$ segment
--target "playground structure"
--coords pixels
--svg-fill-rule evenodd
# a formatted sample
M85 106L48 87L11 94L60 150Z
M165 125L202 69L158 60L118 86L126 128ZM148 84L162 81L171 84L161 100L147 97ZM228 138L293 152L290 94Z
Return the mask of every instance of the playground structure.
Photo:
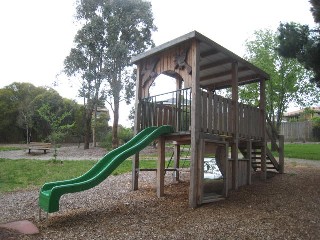
M265 81L269 79L269 75L260 69L211 40L198 32L194 31L154 48L133 58L132 62L137 65L135 117L135 134L148 127L153 126L171 125L174 129L173 133L160 136L158 142L157 187L158 198L164 195L165 152L165 142L174 142L174 168L176 180L179 179L180 145L191 144L190 172L189 205L193 208L203 203L215 201L227 196L230 189L237 189L241 186L251 184L252 171L260 171L261 179L266 179L267 170L271 170L283 173L284 169L283 140L271 126L270 121L266 118ZM205 192L204 165L204 158L209 155L215 157L223 177L223 190L221 195ZM149 96L149 89L154 81L161 73L176 79L176 91L170 93L171 98L164 100L159 96ZM238 90L239 86L256 82L260 84L260 99L259 106L252 106L240 103L238 97ZM139 169L139 153L136 153L133 160L132 181L133 191L138 189L139 172L144 169ZM231 89L231 99L225 98L216 94L216 90L227 89ZM267 146L267 137L273 143L280 158L275 158ZM239 159L239 151L244 156Z
M59 211L59 200L62 195L86 190L99 184L111 174L124 160L133 155L132 170L132 190L138 190L139 171L156 171L157 187L157 196L164 196L164 172L169 170L175 173L175 180L179 181L180 150L182 145L190 145L190 174L189 205L193 208L203 203L215 201L228 196L228 191L250 183L252 171L261 171L261 178L265 179L268 168L283 174L283 137L277 135L275 130L267 127L268 122L265 112L265 81L269 78L268 74L199 33L194 31L146 52L133 58L132 62L137 65L135 124L135 137L125 144L107 154L87 172L78 178L62 181L47 183L41 188L39 196L39 208L48 213ZM176 79L176 91L168 93L172 97L163 101L162 96L149 96L149 89L156 77L162 73ZM249 106L238 102L238 86L255 82L260 83L260 102L258 107ZM222 182L223 187L222 192L218 194L208 191L213 183L205 179L204 166L210 169L209 161L205 161L205 156L214 157L223 177ZM155 140L158 140L158 160L156 169L139 169L139 152ZM174 167L170 169L165 168L165 142L172 142L174 146ZM230 99L217 95L214 90L231 88L232 98ZM278 161L266 145L267 135L280 155ZM239 158L238 150L242 153L243 157ZM229 158L229 149L232 150Z

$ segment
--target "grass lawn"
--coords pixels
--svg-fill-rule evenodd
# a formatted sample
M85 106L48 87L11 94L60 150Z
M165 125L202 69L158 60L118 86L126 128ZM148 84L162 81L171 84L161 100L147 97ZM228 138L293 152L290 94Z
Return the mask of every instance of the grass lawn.
M285 144L284 149L284 151L285 157L290 158L304 159L313 160L320 160L320 144Z
M70 161L63 161L63 165L59 161L55 163L51 161L35 160L28 160L22 159L18 160L0 159L0 192L7 192L24 189L29 189L40 188L44 183L53 181L69 179L80 176L92 167L97 162L92 160ZM130 160L125 160L111 175L116 175L131 171L132 163ZM156 160L141 160L140 163L141 168L156 168Z
M10 151L17 150L21 150L21 148L15 147L1 146L0 147L0 152L3 151Z
M0 192L7 192L24 189L29 189L40 188L44 183L53 181L69 179L80 176L92 167L97 162L92 160L70 161L63 161L63 165L59 162L53 163L52 161L32 160L28 160L22 159L18 160L0 159ZM292 158L314 160L320 160L320 144L285 144L285 157ZM131 171L131 160L126 160L111 174L116 175ZM156 160L140 160L141 168L156 168ZM16 150L16 148L8 148L1 147L0 151ZM157 157L150 154L150 156L142 156L142 159L152 158ZM167 153L168 157L171 155Z

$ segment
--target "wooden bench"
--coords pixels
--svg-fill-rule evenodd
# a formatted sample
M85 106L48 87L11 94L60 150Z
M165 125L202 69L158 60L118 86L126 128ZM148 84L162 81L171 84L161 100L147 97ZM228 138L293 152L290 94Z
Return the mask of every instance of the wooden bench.
M47 152L51 147L51 143L37 142L31 142L28 144L29 154L31 153L31 150L43 150L45 155Z

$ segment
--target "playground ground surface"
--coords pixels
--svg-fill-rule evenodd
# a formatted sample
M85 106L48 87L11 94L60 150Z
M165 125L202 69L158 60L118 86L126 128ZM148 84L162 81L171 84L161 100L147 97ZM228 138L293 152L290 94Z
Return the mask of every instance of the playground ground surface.
M140 175L139 191L131 191L131 177L130 173L117 176L110 176L101 184L94 188L84 192L64 195L61 199L59 212L50 215L48 224L45 220L38 221L38 189L0 194L0 224L20 220L28 220L34 223L39 229L40 233L35 235L23 235L15 232L0 228L0 239L317 239L320 234L320 161L310 161L291 159L286 159L285 166L285 174L270 174L266 182L254 176L252 185L242 187L235 191L231 191L228 199L219 202L207 204L195 209L188 208L188 181L189 177L187 173L182 174L182 182L175 184L171 183L172 178L169 172L166 177L165 197L158 199L155 192L155 172L143 172ZM81 156L87 159L86 155L99 157L104 149L95 148L86 151L74 146L66 146L64 159ZM10 151L13 159L18 154L27 154L21 151ZM34 154L33 159L42 158L45 154ZM154 150L150 148L145 151L151 154ZM1 152L1 158L5 152Z

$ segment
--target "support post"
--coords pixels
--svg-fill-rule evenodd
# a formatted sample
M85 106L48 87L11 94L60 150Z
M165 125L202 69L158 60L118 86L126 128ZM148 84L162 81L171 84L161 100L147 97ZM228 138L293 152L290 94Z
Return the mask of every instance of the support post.
M265 108L266 104L265 82L265 79L261 79L260 82L260 106L259 104L261 116L260 119L260 124L262 128L262 135L261 142L262 140L261 153L261 174L260 178L264 180L266 180L267 176L266 161L266 118L266 112Z
M224 168L224 188L223 193L224 197L226 197L228 196L229 184L229 160L228 155L229 145L227 141L224 145L224 155L223 153L224 158L220 160L225 162L225 164L223 164Z
M174 168L177 170L173 172L174 173L173 180L174 182L178 182L179 180L179 171L177 169L180 167L180 146L179 144L175 144L174 147Z
M238 181L238 155L239 133L239 115L238 94L238 62L233 62L232 65L232 112L233 134L233 142L231 146L231 157L233 161L232 162L232 188L236 190L237 189L239 184Z
M164 137L160 137L158 143L158 152L157 171L157 195L159 198L163 196L164 194L164 187L165 161L165 142Z
M279 167L280 165L279 173L283 174L284 172L284 135L279 135Z
M198 169L199 163L198 165L199 159L199 147L200 139L199 141L200 135L199 133L200 129L200 114L201 110L200 97L200 86L199 82L200 76L200 66L199 68L200 54L199 43L197 40L193 40L191 48L192 60L191 66L192 68L191 84L192 88L191 116L192 121L191 122L191 155L190 178L189 201L189 206L194 209L198 205L197 201L198 191L200 190L199 181L199 173L200 169Z
M140 63L137 67L137 71L136 88L135 107L135 115L134 128L134 132L135 136L140 130L141 118L141 109L139 105L139 101L141 100L142 93L142 89L140 71ZM132 190L138 190L138 186L139 168L139 153L136 153L133 158L132 163Z
M247 184L250 185L252 184L251 173L252 165L251 167L252 163L252 141L250 138L247 142L247 156L248 160L247 167Z

